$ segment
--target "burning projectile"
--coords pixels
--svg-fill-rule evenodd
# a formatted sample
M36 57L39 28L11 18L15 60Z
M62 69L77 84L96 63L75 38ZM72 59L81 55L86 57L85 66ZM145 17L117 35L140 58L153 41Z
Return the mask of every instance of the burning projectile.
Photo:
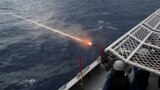
M84 44L98 48L102 48L94 44L90 41L88 40L84 40L80 38L70 35L60 31L47 26L42 24L29 19L23 17L19 15L13 13L9 13L12 15L16 17L24 20L34 24L42 27L52 31L56 33L60 34L64 36L66 36L77 41L84 43Z

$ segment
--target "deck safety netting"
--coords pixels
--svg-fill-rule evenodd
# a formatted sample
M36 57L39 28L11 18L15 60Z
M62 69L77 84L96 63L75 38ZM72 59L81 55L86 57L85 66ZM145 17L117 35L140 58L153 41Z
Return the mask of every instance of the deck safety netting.
M129 57L129 56L139 44L140 43L132 38L130 38L129 36L127 37L123 40L120 42L122 43L120 43L114 47L114 50L119 54L126 59Z
M147 22L144 23L151 28L156 31L160 31L160 10L158 10L155 14L154 13L150 19L149 18Z
M160 69L160 50L159 49L155 49L155 48L143 45L133 56L131 59L131 61L133 61L135 63L145 66L158 71L159 73Z
M140 68L148 71L153 72L160 75L160 31L159 33L160 29L160 10L158 10L150 16L145 20L143 21L134 28L127 33L119 39L114 43L107 48L106 47L107 52L108 50L112 52L115 55L127 63Z
M150 27L155 28L156 28L156 27L160 20L160 16L158 15L154 15L147 23Z
M160 47L160 34L158 33L154 33L156 32L152 33L146 41L146 43Z
M136 31L135 29L135 32L132 33L134 37L135 37L140 40L143 40L150 32L150 31L143 27L139 27Z

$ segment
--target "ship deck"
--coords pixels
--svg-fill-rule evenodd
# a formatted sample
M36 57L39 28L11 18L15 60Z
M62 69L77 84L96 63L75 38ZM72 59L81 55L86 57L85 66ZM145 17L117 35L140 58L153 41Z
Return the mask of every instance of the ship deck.
M104 85L107 78L106 75L107 77L108 72L107 72L104 70L100 70L100 73L95 71L96 72L92 73L90 80L85 81L84 88L84 90L102 90ZM149 79L149 84L147 88L147 90L160 90L160 88L158 88L158 75L156 75L152 73L151 72ZM134 75L132 71L130 75L129 73L130 81L132 81L134 77L133 78Z

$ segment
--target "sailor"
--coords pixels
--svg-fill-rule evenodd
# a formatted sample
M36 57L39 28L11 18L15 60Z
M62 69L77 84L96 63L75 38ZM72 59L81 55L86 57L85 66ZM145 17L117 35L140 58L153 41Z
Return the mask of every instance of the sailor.
M146 90L146 89L148 85L148 81L150 73L149 72L135 67L134 70L134 78L131 85L131 90Z
M122 61L120 60L116 60L114 63L110 73L107 80L106 80L103 90L130 90L130 83L129 79L127 75L125 75L125 68L126 64Z
M147 71L134 67L133 70L134 68L134 76L131 86L131 90L146 90L146 89L148 85L148 81L150 73ZM143 57L148 55L152 53L155 53L155 50L151 48L151 50L148 49L148 48L142 47L144 48L140 48L136 53L137 56L142 56ZM140 57L139 59L141 59Z

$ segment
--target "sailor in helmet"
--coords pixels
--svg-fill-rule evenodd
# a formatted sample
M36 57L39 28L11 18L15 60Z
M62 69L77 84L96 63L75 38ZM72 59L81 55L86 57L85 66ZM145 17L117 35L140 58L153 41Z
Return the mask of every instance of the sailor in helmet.
M130 88L130 83L129 79L127 75L125 75L125 70L126 64L121 60L116 60L114 63L110 73L107 80L106 81L105 85L104 86L103 90L129 90Z
M147 88L149 81L150 72L146 71L136 67L133 68L134 72L134 76L133 80L131 84L131 90L147 90ZM153 48L148 49L143 47L144 48L140 48L136 53L137 57L138 56L144 57L151 54L152 52L154 55L155 51Z

